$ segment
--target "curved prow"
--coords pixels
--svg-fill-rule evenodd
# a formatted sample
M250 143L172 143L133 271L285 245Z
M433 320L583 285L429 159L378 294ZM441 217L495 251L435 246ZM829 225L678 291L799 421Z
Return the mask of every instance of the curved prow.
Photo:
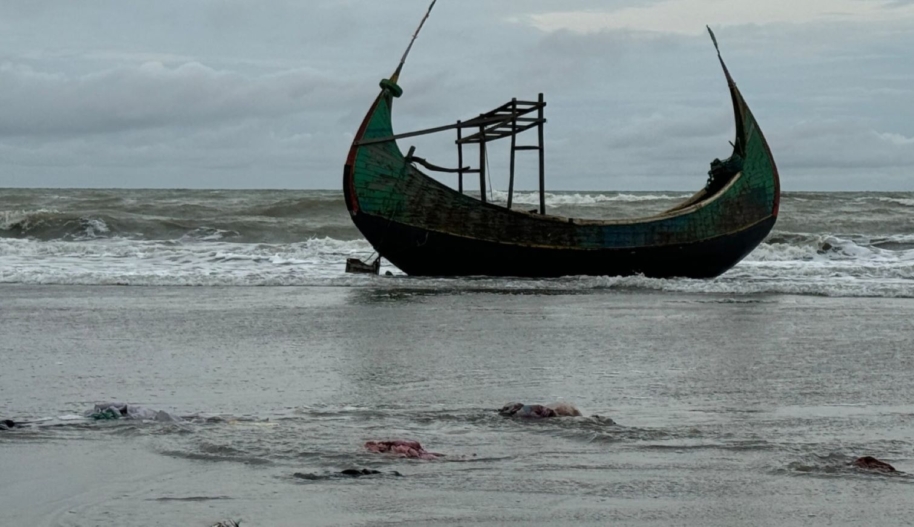
M398 98L403 95L403 91L398 82L401 73L415 42L436 4L437 0L432 1L414 34L395 71L389 79L383 79L380 83L381 92L376 99L363 121L355 137L344 167L343 187L345 200L350 213L354 215L358 213L360 207L358 198L355 191L352 173L358 150L359 143L369 131L373 119L379 106L386 106L387 111L381 113L381 121L380 125L381 133L375 134L377 136L392 135L389 113L393 98ZM386 112L387 117L386 122L383 121ZM394 143L392 148L397 149Z
M734 108L734 113L736 120L736 128L737 132L734 147L735 153L742 156L745 155L745 130L743 129L742 106L745 104L737 87L722 56L716 36L710 26L706 26L715 48L720 63L725 75L730 90Z
M708 31L717 52L718 58L725 75L731 95L736 123L736 139L734 145L734 156L740 156L749 166L754 162L762 162L770 165L770 178L773 185L772 193L773 201L771 205L771 216L776 218L779 212L780 194L780 187L779 174L769 146L752 113L735 82L722 56L718 41L712 29L708 26ZM764 160L747 159L747 155L752 157L756 149L750 148L749 141L759 140L765 156ZM744 170L751 170L748 166Z

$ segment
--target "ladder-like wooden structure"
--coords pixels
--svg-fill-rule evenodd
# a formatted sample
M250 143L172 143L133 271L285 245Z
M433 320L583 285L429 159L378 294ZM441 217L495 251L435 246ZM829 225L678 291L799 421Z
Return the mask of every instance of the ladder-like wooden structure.
M511 137L509 186L507 208L511 209L513 202L516 151L539 151L539 192L540 200L539 213L545 215L545 162L544 129L546 122L544 112L546 105L544 95L540 93L537 101L521 101L516 99L480 116L466 121L459 121L455 124L380 138L357 141L358 146L363 146L442 132L457 129L458 169L452 169L441 167L430 163L425 159L415 156L415 147L411 147L406 157L407 162L420 164L430 171L458 174L458 191L464 194L464 174L479 174L480 198L482 202L487 202L486 170L487 143L509 137ZM479 144L479 168L474 169L464 165L464 145ZM517 135L534 128L538 129L538 144L534 146L517 145ZM464 136L464 130L475 130L472 135Z
M463 173L479 173L481 200L486 203L486 167L487 143L507 137L511 137L509 186L507 208L512 208L515 177L515 159L517 151L534 150L539 151L539 170L540 214L545 214L545 169L544 126L546 122L544 115L545 103L543 94L539 94L538 101L520 101L516 99L480 116L472 121L457 123L458 166L459 182L459 191L463 194ZM478 170L463 170L463 146L468 144L478 144L480 159ZM517 146L517 135L533 128L538 128L538 144L534 146ZM466 137L462 137L463 128L478 128L478 132ZM537 117L526 117L533 112L537 113Z

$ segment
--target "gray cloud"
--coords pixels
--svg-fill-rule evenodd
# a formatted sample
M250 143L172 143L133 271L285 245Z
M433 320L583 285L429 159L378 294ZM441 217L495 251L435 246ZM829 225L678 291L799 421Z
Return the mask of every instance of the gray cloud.
M369 0L90 1L48 0L41 2L0 1L0 185L338 188L342 163L354 130L377 91L377 81L392 71L427 3L423 0L392 3ZM665 9L662 2L441 0L416 48L401 82L407 94L395 105L395 126L401 131L438 125L473 116L512 98L547 93L549 186L556 189L688 189L702 186L710 159L727 154L733 128L725 85L709 39L700 31L662 32L625 28L582 33L568 29L545 32L529 24L530 17L560 10L599 12L638 6ZM894 21L836 20L720 26L716 31L730 66L768 137L781 168L786 189L913 188L914 88L914 21L900 5ZM456 165L452 136L408 141L437 164ZM495 185L501 187L507 154L494 145L492 163ZM534 178L522 176L522 186L532 188Z
M330 101L346 101L351 104L356 101L347 85L310 70L292 70L258 76L216 70L195 62L187 62L176 67L168 67L159 62L147 62L136 66L125 66L79 76L41 72L22 66L0 66L0 83L4 88L0 93L0 135L21 136L70 136L74 134L114 133L134 129L164 127L203 127L255 118L273 118L310 111L319 115Z

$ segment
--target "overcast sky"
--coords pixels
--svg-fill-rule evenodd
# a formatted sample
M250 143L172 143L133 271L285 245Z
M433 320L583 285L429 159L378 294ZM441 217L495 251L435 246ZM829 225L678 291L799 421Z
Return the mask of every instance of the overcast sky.
M397 132L442 125L475 115L516 97L525 99L547 94L547 185L554 190L682 190L702 187L711 159L728 155L733 123L726 87L704 25L714 26L726 60L772 146L786 190L914 190L914 0L439 0L400 80L406 94L394 105ZM390 76L429 0L40 0L0 0L0 186L338 189L349 144L383 77ZM438 165L457 166L452 135L400 142ZM494 188L505 189L506 145L495 144L491 152ZM531 189L536 180L532 159L523 159L520 185Z

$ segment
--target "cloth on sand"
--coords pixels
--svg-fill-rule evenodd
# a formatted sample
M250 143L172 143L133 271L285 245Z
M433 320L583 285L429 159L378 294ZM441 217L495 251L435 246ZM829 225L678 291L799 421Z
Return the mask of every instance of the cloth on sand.
M370 441L365 444L365 448L371 452L391 454L402 457L426 460L433 460L444 455L426 451L419 442L406 440L395 440L393 441L379 441L381 442Z

